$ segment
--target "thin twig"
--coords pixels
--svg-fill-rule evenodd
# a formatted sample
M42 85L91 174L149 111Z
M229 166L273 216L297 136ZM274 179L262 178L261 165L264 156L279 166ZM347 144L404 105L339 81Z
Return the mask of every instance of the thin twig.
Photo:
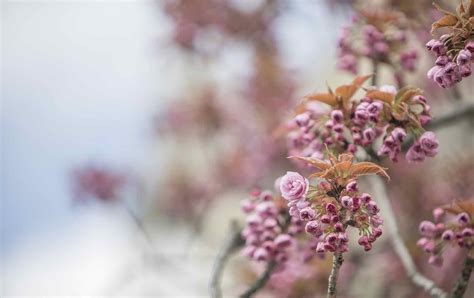
M268 263L266 268L262 275L255 281L253 285L249 288L241 295L240 294L240 298L249 298L253 295L259 290L265 286L271 275L276 266L276 261L272 261Z
M379 69L378 65L378 61L376 59L372 59L372 66L373 74L371 80L371 82L372 86L376 86L378 82L378 69Z
M125 202L123 202L122 205L125 209L127 213L130 217L136 226L142 234L147 242L147 243L151 245L153 241L151 236L145 227L144 223L141 219L129 205Z
M216 258L211 275L211 280L209 285L210 295L213 298L222 298L222 293L220 285L224 269L227 262L232 253L233 253L240 247L244 244L244 242L241 236L241 229L235 220L233 220L230 225L230 230L224 243Z
M331 273L328 280L328 289L327 296L328 298L332 298L336 297L337 293L337 285L338 273L341 266L344 260L341 252L335 252L333 256L333 260Z
M464 295L467 289L472 270L474 266L474 259L469 257L466 257L463 266L461 273L461 274L457 280L455 286L453 287L452 294L452 298L462 298Z
M375 176L371 176L369 179L374 192L374 197L377 198L381 209L384 214L384 224L387 228L389 232L391 241L395 251L401 260L407 274L414 284L418 286L434 297L443 298L447 298L447 293L436 286L434 282L418 272L412 258L409 253L407 248L404 243L398 229L394 214L387 194L385 185L381 177Z

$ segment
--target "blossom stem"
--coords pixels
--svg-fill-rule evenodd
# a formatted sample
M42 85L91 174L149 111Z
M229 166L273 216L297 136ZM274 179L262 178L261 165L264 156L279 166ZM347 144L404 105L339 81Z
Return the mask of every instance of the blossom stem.
M224 270L226 264L231 254L245 243L241 237L241 229L235 220L231 222L230 231L223 245L216 258L213 268L211 276L211 280L209 286L210 296L213 298L218 298L222 297L221 284L221 280Z
M277 263L274 261L272 261L268 263L266 268L262 275L255 281L253 285L246 290L241 296L240 294L240 298L249 298L257 292L262 288L263 288L271 276L272 273L275 268Z
M152 237L151 236L148 232L145 226L145 225L141 219L135 212L126 202L122 202L122 205L131 219L138 229L142 234L147 242L151 245L152 241Z
M461 273L452 291L452 297L455 298L459 298L463 297L467 289L472 270L474 266L474 258L468 257L465 259Z
M341 252L335 252L333 256L333 260L331 273L328 280L328 288L327 297L330 298L336 297L337 293L337 282L338 274L339 270L342 265L343 261L343 256Z
M385 185L381 178L376 176L369 177L376 198L378 198L378 202L383 213L384 211L383 217L385 220L385 225L388 229L393 246L396 253L400 259L407 274L414 284L423 289L433 297L443 298L447 298L447 293L436 286L434 282L418 272L413 260L410 255L408 250L404 243L402 238L399 232L395 217L387 193Z
M376 86L377 85L378 71L378 63L377 59L372 59L372 67L373 73L371 81L372 86Z

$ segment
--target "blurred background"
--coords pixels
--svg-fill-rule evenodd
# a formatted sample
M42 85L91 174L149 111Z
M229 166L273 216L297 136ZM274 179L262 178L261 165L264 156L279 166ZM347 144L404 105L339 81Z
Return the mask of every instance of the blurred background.
M305 93L350 81L354 75L337 69L337 45L340 28L350 23L356 1L314 0L277 1L263 0L218 0L42 1L4 0L2 8L1 203L1 243L0 264L1 296L58 296L91 295L108 296L205 297L213 261L226 234L231 219L244 220L238 203L255 187L272 188L274 179L295 166L287 162L285 140L274 136L274 130L291 115L291 109ZM391 194L396 197L395 210L400 217L402 235L423 271L443 285L449 285L460 259L453 256L453 265L433 271L415 245L418 238L417 225L438 205L472 194L474 141L471 118L462 120L439 131L441 142L440 156L419 168L402 163L391 167L392 176L401 175L391 183ZM356 297L424 297L407 279L387 240L367 258L354 258L354 264L343 284ZM434 59L423 52L433 15L430 1L374 1L370 5L399 10L409 16L419 8L427 14L414 19L410 45L419 50L421 57L416 71L408 75L412 83L428 90L435 116L456 107L453 93L434 86L425 76ZM249 261L236 255L226 270L223 292L235 297L256 274ZM312 274L318 276L313 293L324 293L328 263L320 260ZM472 83L467 78L458 89L464 103L471 102ZM368 278L380 278L380 266L389 267L383 280L371 287L360 282ZM290 292L277 294L271 284L261 296L303 297ZM396 84L391 69L382 69L381 83ZM371 73L369 62L362 61L358 73Z

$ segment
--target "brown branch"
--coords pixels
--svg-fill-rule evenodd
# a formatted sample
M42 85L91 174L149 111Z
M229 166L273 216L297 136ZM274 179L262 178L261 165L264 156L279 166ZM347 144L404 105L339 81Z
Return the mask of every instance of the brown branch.
M372 59L372 66L373 74L371 80L371 82L372 86L376 86L378 82L378 69L379 71L378 63L377 59Z
M455 123L461 120L468 119L474 119L474 105L470 104L466 105L459 104L454 110L439 117L433 119L431 123L426 127L429 129L433 129L433 130L441 128Z
M338 274L340 267L341 267L344 260L341 252L335 252L333 256L333 260L331 273L328 280L328 289L327 296L328 298L332 298L336 297L337 293L337 282Z
M213 298L222 298L221 284L221 280L225 266L230 256L239 248L243 246L244 242L241 236L241 229L235 220L233 220L230 225L230 230L228 233L227 237L216 258L211 275L211 278L209 286L210 296Z
M395 251L399 257L408 276L414 284L421 288L434 297L443 298L447 298L447 293L436 286L434 282L418 272L412 258L407 249L399 232L395 217L387 194L385 185L380 176L371 176L369 178L374 192L374 196L377 200L383 213L384 223L388 230L390 235L390 239L393 245Z
M241 295L240 294L240 298L249 298L253 295L259 290L265 286L277 264L275 261L272 261L268 263L266 268L262 275L254 282L254 284Z
M461 274L457 280L455 286L453 287L452 294L451 298L462 298L464 295L467 289L472 270L474 266L474 259L467 256L464 262Z

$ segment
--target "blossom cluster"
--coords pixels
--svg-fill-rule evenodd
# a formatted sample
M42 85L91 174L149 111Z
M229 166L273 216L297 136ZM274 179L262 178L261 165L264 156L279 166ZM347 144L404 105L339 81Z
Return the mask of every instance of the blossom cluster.
M335 92L310 94L306 98L305 105L297 109L298 114L288 123L289 132L287 136L290 155L310 157L323 159L323 151L326 146L339 152L346 152L354 154L360 148L368 151L378 144L376 139L383 138L383 143L376 152L380 156L388 156L392 161L396 162L402 149L402 144L410 133L416 140L406 155L407 161L419 162L424 160L425 156L433 157L437 154L438 142L433 132L424 132L424 127L431 121L430 108L420 90L411 88L403 88L399 90L392 86L383 86L378 89L369 89L364 97L358 100L351 100L338 93L339 88L355 85L348 85L337 88ZM322 102L331 106L331 110L327 111L319 110L309 105L313 101ZM342 102L337 101L342 98Z
M466 43L463 49L456 51L449 50L450 36L448 35L444 35L439 39L432 39L426 44L426 48L430 51L434 52L437 58L434 66L428 71L427 76L441 87L444 88L448 88L459 82L464 78L470 76L472 72L471 67L474 50L474 43L473 41Z
M429 263L433 265L440 266L443 264L443 259L442 255L446 245L451 244L467 250L468 252L472 252L474 245L474 223L471 215L464 211L454 215L455 216L449 216L448 212L442 208L436 208L433 212L434 222L430 221L422 221L419 226L419 230L422 237L418 240L417 245L430 254Z
M247 214L246 221L246 225L241 234L245 241L245 245L242 254L256 261L263 262L275 261L281 264L287 261L289 257L289 250L294 244L294 236L303 232L303 227L299 221L292 220L284 214L284 206L278 205L276 199L270 191L260 191L256 190L251 193L251 198L241 201L242 211Z
M351 24L342 28L338 41L338 68L356 74L358 71L358 61L363 57L376 61L388 64L400 71L404 71L411 72L415 71L418 58L417 50L406 47L408 32L405 23L405 18L400 14L396 14L391 12L364 10L353 17ZM390 22L384 20L389 18Z
M113 169L90 164L92 165L85 165L74 170L72 174L73 191L75 196L78 200L95 199L106 202L111 202L119 199L120 193L128 182L125 174Z
M348 252L348 241L347 228L351 226L358 229L360 236L358 242L367 251L372 248L372 243L383 234L380 227L383 222L378 214L380 210L369 194L360 192L357 182L357 172L374 173L386 175L382 168L370 163L352 164L353 155L342 154L337 161L332 157L331 164L316 159L306 158L300 158L317 168L324 170L319 177L316 187L310 185L309 180L296 172L289 172L279 180L279 184L282 197L288 201L289 213L291 217L303 221L305 225L305 231L313 237L316 253L321 254L328 252Z
M351 181L345 186L339 186L335 190L328 181L321 181L310 197L306 193L309 188L309 181L297 172L288 172L281 180L280 188L284 198L288 200L289 212L292 218L296 218L305 222L305 231L309 234L313 236L316 243L316 252L320 254L327 251L332 252L348 252L348 236L346 231L349 224L350 225L358 228L361 235L358 242L367 251L372 248L372 243L383 234L380 227L382 220L378 215L379 209L376 203L372 200L370 195L366 193L359 193L356 181ZM315 200L311 198L326 196L329 192L333 197L328 196L323 200Z
M426 44L426 48L430 51L434 52L437 58L434 66L428 71L427 76L443 88L448 88L461 81L462 79L471 75L472 71L471 63L473 59L474 45L472 38L472 19L474 16L474 11L472 8L472 1L467 4L460 0L455 12L450 12L443 9L437 5L435 5L439 12L445 15L432 24L432 33L441 28L446 32L438 39L432 39Z

